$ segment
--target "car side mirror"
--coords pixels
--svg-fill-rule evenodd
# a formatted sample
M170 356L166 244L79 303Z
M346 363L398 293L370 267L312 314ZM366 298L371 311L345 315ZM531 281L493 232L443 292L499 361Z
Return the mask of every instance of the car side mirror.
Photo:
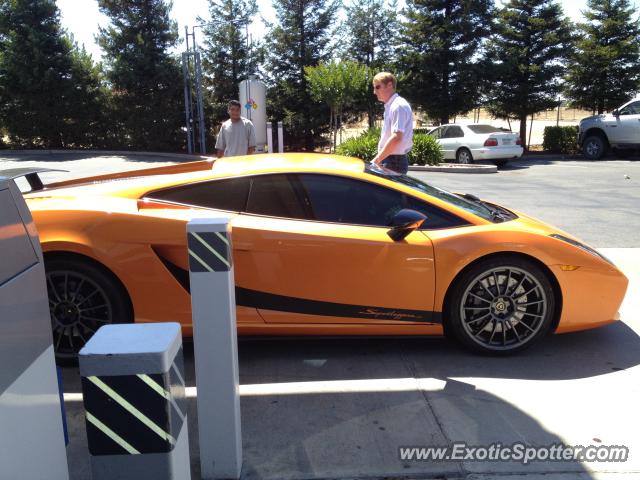
M411 233L419 228L427 218L425 215L417 211L410 209L402 209L395 214L391 222L391 228L387 233L392 240L397 242L401 241Z
M616 109L612 111L612 114L617 117L621 116L620 115L620 111Z

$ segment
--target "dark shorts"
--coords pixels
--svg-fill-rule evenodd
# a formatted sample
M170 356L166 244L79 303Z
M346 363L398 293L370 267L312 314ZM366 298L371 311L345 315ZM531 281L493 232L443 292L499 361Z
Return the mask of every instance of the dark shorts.
M408 159L406 154L402 155L390 155L380 162L382 166L389 169L402 174L406 174L408 170Z

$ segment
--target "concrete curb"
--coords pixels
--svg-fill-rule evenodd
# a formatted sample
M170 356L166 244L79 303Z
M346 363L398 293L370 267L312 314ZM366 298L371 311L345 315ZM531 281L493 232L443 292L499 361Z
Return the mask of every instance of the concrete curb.
M214 158L209 156L194 155L178 153L160 152L131 151L103 150L67 150L63 149L43 150L0 150L0 156L25 155L25 154L34 155L71 154L85 154L99 156L106 155L115 156L146 156L170 158L174 158L194 161L197 160L206 160Z
M498 170L496 165L478 164L461 164L443 163L436 166L427 165L423 166L415 165L409 165L409 171L427 171L432 172L455 173L475 173L473 174L482 173L497 173Z

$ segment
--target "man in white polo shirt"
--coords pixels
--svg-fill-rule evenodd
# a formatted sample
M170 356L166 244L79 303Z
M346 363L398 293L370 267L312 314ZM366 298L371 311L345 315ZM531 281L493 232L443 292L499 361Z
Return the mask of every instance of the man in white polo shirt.
M378 145L378 152L371 162L403 174L408 172L408 162L407 155L413 145L413 118L410 104L395 92L396 86L396 79L394 75L388 72L380 72L373 78L373 89L377 99L385 104L384 120Z
M227 111L230 118L222 124L215 146L216 152L218 158L253 154L256 146L256 138L255 129L251 121L241 116L241 105L239 101L235 100L230 100Z

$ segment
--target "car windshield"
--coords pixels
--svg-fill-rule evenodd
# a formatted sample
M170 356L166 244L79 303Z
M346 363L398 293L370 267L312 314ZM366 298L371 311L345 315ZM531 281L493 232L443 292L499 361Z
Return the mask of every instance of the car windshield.
M468 128L472 131L477 134L486 134L498 132L502 132L503 130L499 128L491 126L492 125L468 125L467 128Z
M486 207L481 203L469 200L461 196L433 186L423 182L417 179L404 174L400 174L385 168L365 162L365 172L409 187L422 193L424 193L463 209L484 219L494 222L496 221L495 217L490 208Z

